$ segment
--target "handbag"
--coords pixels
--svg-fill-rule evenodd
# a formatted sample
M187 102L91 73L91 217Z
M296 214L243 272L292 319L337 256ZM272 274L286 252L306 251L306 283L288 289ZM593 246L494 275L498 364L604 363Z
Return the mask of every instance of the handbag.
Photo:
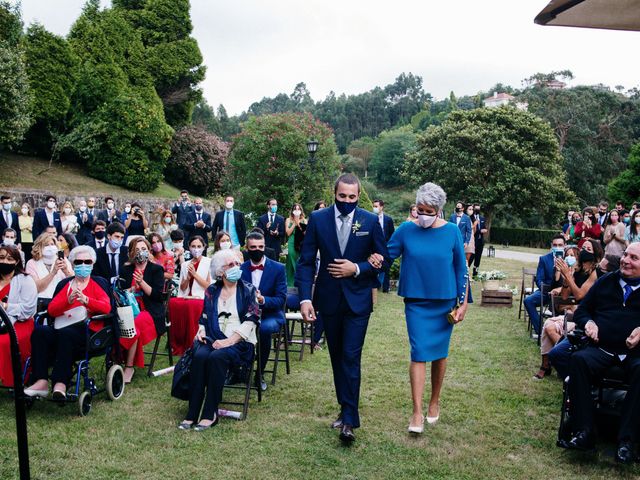
M453 309L447 314L447 318L448 322L452 325L455 325L456 323L455 316L459 307L459 305L457 305L453 307Z
M171 396L172 396L181 400L189 400L190 386L191 367L194 355L201 343L196 340L191 348L185 351L181 358L178 361L174 369L171 390Z

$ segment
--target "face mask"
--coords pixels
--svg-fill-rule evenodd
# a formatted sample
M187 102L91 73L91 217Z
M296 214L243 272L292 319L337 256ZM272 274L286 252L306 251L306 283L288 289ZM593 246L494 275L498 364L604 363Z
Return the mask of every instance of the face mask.
M104 231L98 231L94 233L96 239L101 240L105 238L106 232Z
M379 214L380 212L380 211L379 207L373 207L373 213L375 214Z
M15 239L11 238L6 238L8 239L4 239L3 242L4 245L11 246L15 245Z
M463 209L461 208L456 207L455 210L457 213L462 212Z
M234 202L228 201L225 205L227 210L232 210L234 206Z
M14 272L17 264L5 263L0 263L0 276L4 276Z
M182 203L186 204L188 202L188 198L184 197L181 197L181 199Z
M335 203L335 204L339 212L343 215L348 215L352 212L354 211L358 204L358 202L344 202L337 199L336 198Z
M270 211L275 214L276 213L278 208L277 205L274 205L270 207Z
M109 244L112 250L119 250L121 247L123 242L120 240L110 239L109 242Z
M164 223L170 224L172 222L172 218L170 217L165 217L164 221L166 222Z
M201 205L196 205L195 208L195 210L199 212L203 210L203 206Z
M576 258L572 256L566 256L564 260L569 267L573 267L576 263Z
M64 210L64 214L66 215L70 215L71 213L71 209L69 208L65 208Z
M27 208L22 208L21 211L23 215L28 215L29 211L29 209Z
M193 247L195 248L191 248L190 251L191 255L196 259L201 257L204 249L200 247Z
M595 261L595 257L594 254L585 250L581 250L579 256L580 263L591 262Z
M114 203L109 202L108 204L107 202L107 207L109 210L113 210L114 208Z
M152 248L155 253L160 253L163 249L163 245L159 243L154 243L153 245L152 243Z
M636 217L635 216L634 221L636 224L640 224L640 217Z
M51 258L55 257L58 251L58 250L57 246L50 245L45 247L44 247L42 251L42 256L45 258Z
M55 202L51 201L50 201L48 202L47 203L47 208L51 210L55 208Z
M11 203L6 203L8 204L3 204L2 206L5 211L10 211L11 209L11 205L12 207Z
M80 265L75 265L74 268L74 273L76 277L85 278L89 277L91 274L94 265L90 265L82 264Z
M299 210L294 210L293 212L293 216L296 217L300 217L302 212Z
M466 212L468 216L472 216L473 214L473 210L469 210Z
M224 242L220 242L220 249L223 250L230 249L231 247L231 243L230 241L226 241Z
M131 207L125 207L125 211L126 213L130 213L131 211Z
M412 211L411 213L411 217L416 218L418 218L418 216L417 212Z
M95 204L96 203L90 202L87 204L89 208L94 208Z
M242 272L239 266L234 266L230 268L225 272L225 275L228 281L235 283L236 282L241 279Z
M82 206L79 208L80 212L84 213L87 209L87 207L86 206Z
M251 261L256 264L260 262L262 259L264 255L264 251L260 250L248 250L248 255Z
M627 225L630 223L630 218L628 217L624 218L623 219L623 223Z
M480 213L480 208L474 208L474 212L476 213Z
M65 241L59 242L59 246L58 244L59 250L64 250L68 249L68 243Z
M437 218L437 215L429 216L431 215L423 215L419 214L418 217L418 221L419 225L423 228L430 228L434 223Z
M174 249L178 249L183 248L183 242L175 242L173 243Z
M575 225L578 223L579 219L575 218L574 217L571 221L572 224Z
M134 259L136 263L141 264L147 261L149 257L149 251L145 250L140 250L136 255Z

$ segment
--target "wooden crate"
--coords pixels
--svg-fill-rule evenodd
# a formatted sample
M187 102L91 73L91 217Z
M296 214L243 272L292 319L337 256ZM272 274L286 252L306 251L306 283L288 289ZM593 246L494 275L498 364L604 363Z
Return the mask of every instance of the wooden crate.
M512 307L513 301L513 295L511 291L492 290L488 290L482 289L482 295L481 306L490 307Z

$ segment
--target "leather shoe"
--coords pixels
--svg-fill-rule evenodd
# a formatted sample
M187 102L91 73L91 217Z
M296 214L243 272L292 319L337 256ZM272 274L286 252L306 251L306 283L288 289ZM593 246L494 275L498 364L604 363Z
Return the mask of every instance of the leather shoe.
M331 423L331 428L334 429L342 428L343 424L342 414L340 414L335 421Z
M629 464L634 463L634 455L633 444L628 441L621 441L618 445L615 458L618 463Z
M353 427L349 425L343 424L341 428L341 431L339 437L342 442L346 444L350 444L355 441L356 438L353 429Z
M590 451L595 449L595 443L593 437L591 433L586 431L579 431L569 440L562 440L558 442L558 446L562 448L573 450L584 451Z

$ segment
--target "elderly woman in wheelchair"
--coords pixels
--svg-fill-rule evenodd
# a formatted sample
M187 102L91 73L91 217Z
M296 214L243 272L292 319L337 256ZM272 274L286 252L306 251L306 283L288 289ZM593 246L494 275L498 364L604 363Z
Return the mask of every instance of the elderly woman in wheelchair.
M69 257L75 275L60 282L48 307L48 325L37 325L31 337L32 349L31 363L33 384L24 393L31 397L47 397L49 393L49 378L53 384L52 399L66 401L68 387L72 377L74 361L88 357L88 334L102 330L105 324L103 319L87 322L88 318L109 314L112 309L109 293L109 287L103 279L90 276L97 257L95 251L87 246L79 246L72 250ZM53 368L50 377L47 369L52 363Z

